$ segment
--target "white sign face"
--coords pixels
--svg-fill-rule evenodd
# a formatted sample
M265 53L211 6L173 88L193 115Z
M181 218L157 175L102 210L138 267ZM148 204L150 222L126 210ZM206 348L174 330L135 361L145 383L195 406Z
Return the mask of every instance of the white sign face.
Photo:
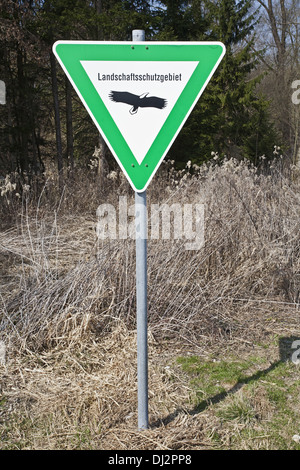
M139 164L141 164L149 149L162 127L174 105L182 92L199 62L184 62L184 68L182 62L173 61L169 62L150 61L122 61L118 62L108 61L81 61L82 65L127 143Z

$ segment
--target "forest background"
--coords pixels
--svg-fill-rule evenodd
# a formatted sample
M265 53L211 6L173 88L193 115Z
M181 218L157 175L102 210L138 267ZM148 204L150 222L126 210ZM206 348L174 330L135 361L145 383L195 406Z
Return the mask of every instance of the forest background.
M131 40L132 29L145 29L147 41L222 41L226 47L226 56L173 146L168 155L178 168L183 168L188 161L198 165L211 159L217 153L220 158L246 158L256 165L266 165L276 154L279 146L286 162L296 164L299 153L299 107L292 103L293 87L299 74L299 0L238 1L232 0L153 1L145 0L1 0L0 5L0 78L6 86L6 103L0 107L0 178L14 172L22 183L17 188L19 194L29 186L44 186L46 164L54 164L58 171L60 187L76 168L87 168L93 156L105 160L111 170L117 165L53 55L52 46L57 39L119 41Z

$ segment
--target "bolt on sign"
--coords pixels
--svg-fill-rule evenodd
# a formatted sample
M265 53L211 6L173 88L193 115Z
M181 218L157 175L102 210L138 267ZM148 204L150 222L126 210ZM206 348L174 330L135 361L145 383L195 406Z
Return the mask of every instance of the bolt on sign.
M144 192L214 73L225 53L225 46L219 42L118 42L58 41L53 46L53 52L91 117L123 171L135 192Z

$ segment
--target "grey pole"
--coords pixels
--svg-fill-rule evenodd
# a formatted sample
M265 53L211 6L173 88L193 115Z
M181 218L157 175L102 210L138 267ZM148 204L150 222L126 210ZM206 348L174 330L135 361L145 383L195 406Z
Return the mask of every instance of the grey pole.
M147 218L146 195L146 191L139 193L135 191L135 211L136 233L136 287L137 309L137 377L138 399L138 426L139 430L148 429L148 356L147 333ZM145 31L141 30L132 30L132 41L145 41Z
M140 430L148 428L148 357L147 334L147 219L146 196L146 191L141 193L135 192L135 199L136 235L136 284L137 306L137 376L138 398L138 427Z
M143 30L133 30L132 33L132 40L135 41L145 41L145 31Z

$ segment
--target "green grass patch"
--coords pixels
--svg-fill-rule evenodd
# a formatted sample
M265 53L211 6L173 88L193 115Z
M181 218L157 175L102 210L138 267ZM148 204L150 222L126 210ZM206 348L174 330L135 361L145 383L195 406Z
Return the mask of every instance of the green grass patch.
M191 384L196 394L196 401L195 405L200 409L204 409L209 403L216 403L225 397L233 387L240 383L245 383L252 380L250 372L254 364L256 366L262 362L260 358L253 357L244 361L236 360L204 361L196 356L179 357L177 361L181 366L183 370L191 376Z
M287 360L279 360L270 365L263 357L255 356L242 360L233 356L220 361L204 360L196 356L178 357L177 362L188 376L192 390L191 398L194 407L193 413L205 412L210 414L211 423L214 423L213 432L207 432L214 448L254 449L300 450L300 444L293 441L293 435L300 434L299 377L300 367Z

